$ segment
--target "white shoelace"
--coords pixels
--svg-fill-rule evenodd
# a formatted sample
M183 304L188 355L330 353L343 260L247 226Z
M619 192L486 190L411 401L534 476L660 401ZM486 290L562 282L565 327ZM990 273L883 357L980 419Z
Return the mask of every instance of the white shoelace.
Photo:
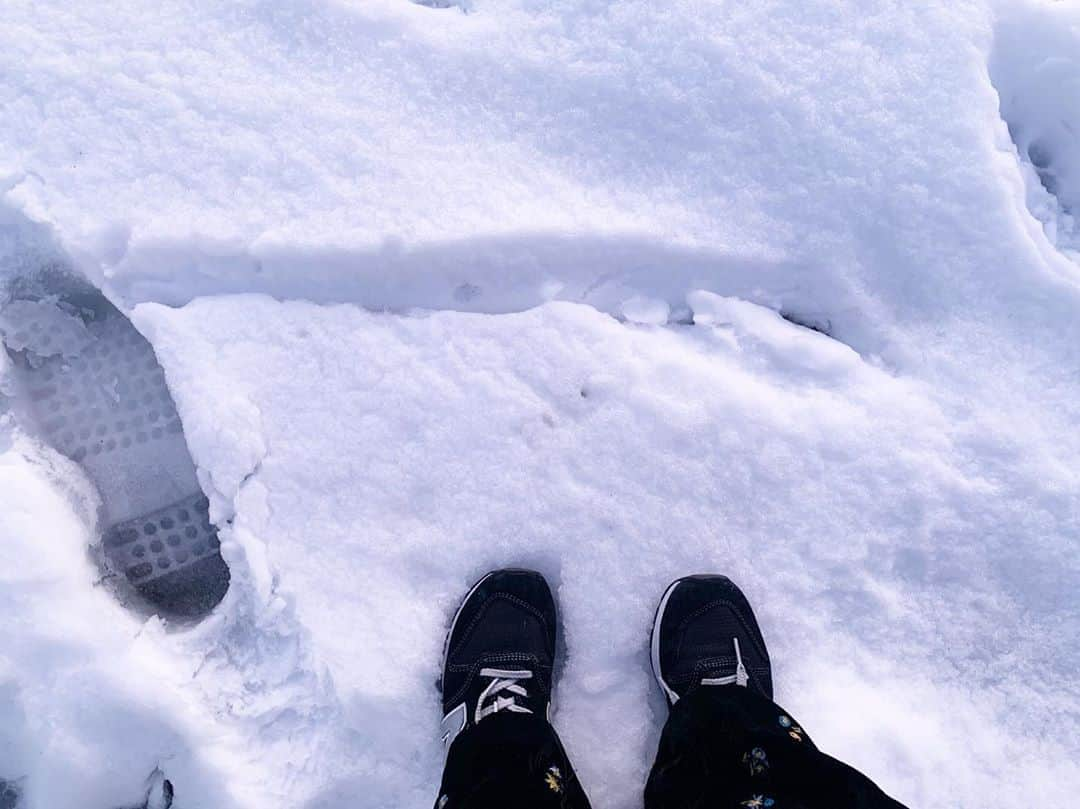
M534 713L530 709L517 703L517 697L528 697L528 691L518 682L533 678L533 672L526 670L507 670L488 668L483 668L480 673L481 677L493 678L492 680L480 695L475 712L474 723L479 723L482 719L499 711L505 710L518 713Z
M701 680L701 685L729 685L733 684L745 687L748 685L748 673L742 661L740 648L738 638L732 638L734 644L736 660L736 671L734 675L716 678L706 678Z

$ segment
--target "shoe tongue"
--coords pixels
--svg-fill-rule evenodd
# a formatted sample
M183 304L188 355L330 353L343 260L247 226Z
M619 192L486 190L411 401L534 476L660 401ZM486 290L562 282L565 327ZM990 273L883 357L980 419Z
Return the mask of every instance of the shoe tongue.
M720 677L734 674L738 661L732 641L728 640L712 640L708 642L695 644L692 648L692 654L681 665L684 675L696 677Z
M734 667L736 658L734 642L732 638L723 638L719 639L711 639L707 641L694 644L695 655L700 659L707 658L714 658L721 662L729 659Z
M736 651L735 643L732 639L710 640L697 644L694 649L694 662L692 671L684 671L683 675L696 684L711 685L736 684L745 685L748 676L743 662L744 667L740 675L740 658Z

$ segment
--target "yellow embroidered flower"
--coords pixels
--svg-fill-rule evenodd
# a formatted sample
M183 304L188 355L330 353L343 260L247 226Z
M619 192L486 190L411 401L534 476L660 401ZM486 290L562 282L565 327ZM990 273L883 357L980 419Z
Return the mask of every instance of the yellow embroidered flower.
M545 783L552 792L561 793L563 789L561 780L562 778L561 773L558 767L552 766L548 770L545 775Z

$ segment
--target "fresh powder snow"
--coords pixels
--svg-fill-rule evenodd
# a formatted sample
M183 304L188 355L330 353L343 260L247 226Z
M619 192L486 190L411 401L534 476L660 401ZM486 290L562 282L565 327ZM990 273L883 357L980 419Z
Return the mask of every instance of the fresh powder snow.
M0 327L8 352L0 352L0 805L31 809L140 807L169 778L177 809L430 807L442 767L437 682L448 619L471 582L495 566L533 566L553 583L564 633L553 718L595 807L637 807L667 709L649 671L648 638L657 598L675 576L725 572L750 596L773 658L777 697L827 752L858 767L904 804L932 809L1064 805L1080 791L1080 8L1073 0L711 0L480 0L416 3L405 0L162 0L6 0L0 10ZM26 418L13 356L82 350L85 330L54 300L20 300L23 281L54 270L81 275L101 290L151 343L175 404L232 580L223 601L199 623L172 623L118 596L98 562L103 493ZM2 325L30 318L51 325L65 349Z

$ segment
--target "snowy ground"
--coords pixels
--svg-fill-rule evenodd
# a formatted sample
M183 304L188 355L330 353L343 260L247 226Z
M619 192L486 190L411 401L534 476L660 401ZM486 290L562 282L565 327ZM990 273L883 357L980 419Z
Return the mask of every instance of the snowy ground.
M110 809L138 804L155 766L175 783L178 809L429 807L441 765L435 680L447 617L470 582L495 565L531 564L556 584L567 641L555 719L596 807L636 807L665 712L648 670L647 633L658 594L675 575L707 570L731 574L755 603L775 664L778 696L825 749L859 767L911 807L1062 806L1080 790L1080 430L1080 8L1073 2L955 0L910 4L881 0L628 1L469 0L467 12L394 0L7 2L0 11L0 281L58 264L82 271L130 314L163 363L233 576L227 600L198 627L177 631L118 605L84 551L95 541L96 494L85 478L3 408L5 354L0 362L0 778L18 786L25 809Z

